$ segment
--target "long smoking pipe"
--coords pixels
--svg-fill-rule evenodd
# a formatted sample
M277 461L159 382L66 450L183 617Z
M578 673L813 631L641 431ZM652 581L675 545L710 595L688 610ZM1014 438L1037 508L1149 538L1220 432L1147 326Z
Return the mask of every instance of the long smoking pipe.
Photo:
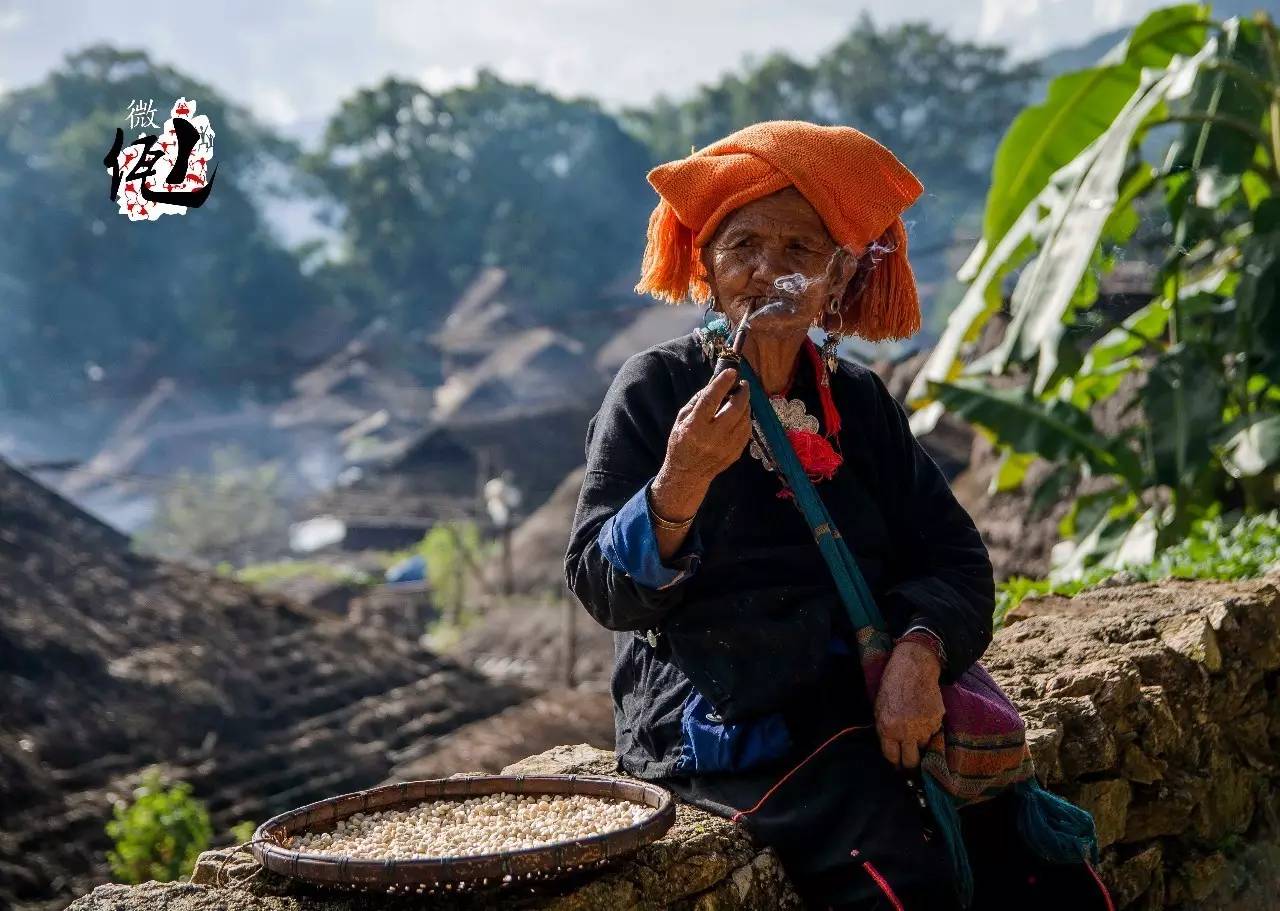
M737 368L740 363L752 320L765 313L786 308L790 304L785 300L774 299L753 313L749 306L735 332L730 349L722 353L717 360L713 370L712 379L729 368ZM725 401L734 393L730 392Z

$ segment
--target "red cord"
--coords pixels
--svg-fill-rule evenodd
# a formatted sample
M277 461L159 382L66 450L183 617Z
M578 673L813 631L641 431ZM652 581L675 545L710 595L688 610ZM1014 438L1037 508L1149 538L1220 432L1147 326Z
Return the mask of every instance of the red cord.
M844 728L831 736L804 759L790 770L767 791L754 806L746 810L740 810L731 817L731 822L737 822L742 817L757 812L779 787L787 781L790 777L830 744L838 738L849 732L868 729L873 725L859 725Z
M1116 911L1113 901L1106 887L1098 873L1086 859L1084 863L1090 874L1093 878L1102 894L1106 904L1107 911Z
M863 860L862 865L864 869L877 885L896 911L905 911L904 907L887 880L869 860ZM850 856L856 858L861 854L857 849L850 851Z

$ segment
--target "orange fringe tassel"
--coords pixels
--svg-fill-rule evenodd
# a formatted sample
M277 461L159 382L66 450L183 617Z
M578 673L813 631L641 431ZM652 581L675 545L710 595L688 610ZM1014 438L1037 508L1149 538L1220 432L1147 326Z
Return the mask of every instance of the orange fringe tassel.
M909 338L921 328L921 312L914 275L907 257L907 235L901 218L896 218L886 233L894 248L873 269L863 290L856 300L857 310L852 321L852 330L868 341L878 341Z
M692 230L682 224L672 207L662 198L651 214L647 231L647 243L642 262L642 274L640 282L633 288L637 294L646 294L677 304L687 296L692 278L692 265L694 257Z

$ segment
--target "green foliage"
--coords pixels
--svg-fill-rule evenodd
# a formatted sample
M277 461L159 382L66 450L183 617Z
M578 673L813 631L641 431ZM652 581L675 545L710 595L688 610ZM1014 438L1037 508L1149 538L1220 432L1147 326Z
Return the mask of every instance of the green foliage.
M313 577L336 583L341 583L357 586L369 586L377 581L367 573L347 567L317 561L287 560L273 562L252 564L231 572L238 580L253 585L271 585L302 577Z
M1209 13L1207 5L1191 4L1155 11L1138 26L1111 63L1065 74L1051 82L1045 102L1030 106L1018 115L1001 141L993 168L984 219L984 237L990 247L996 245L1059 169L1071 163L1120 114L1139 85L1142 67L1165 67L1174 54L1192 55L1204 44Z
M1046 100L1019 115L1002 142L988 196L984 236L961 272L971 284L909 394L916 433L928 432L944 408L972 421L993 438L1004 455L997 487L1016 487L1034 455L1059 464L1051 481L1059 491L1084 475L1109 479L1103 489L1077 501L1062 530L1071 543L1055 550L1055 579L1065 580L1147 558L1184 537L1194 521L1212 515L1220 503L1256 514L1280 503L1280 51L1276 26L1264 16L1215 22L1204 5L1184 5L1154 12L1103 63L1053 80ZM1151 260L1139 213L1164 228L1157 240L1155 300L1118 321L1107 308L1096 307L1101 275L1126 256ZM960 353L1002 306L1002 278L1016 270L1008 325L996 348L965 366ZM1095 407L1123 389L1139 389L1123 408L1142 412L1114 437L1097 428ZM1166 150L1159 168L1142 160L1153 149ZM1005 373L1018 383L991 380Z
M237 552L245 543L287 533L287 515L278 496L279 466L274 463L252 464L236 448L224 447L214 451L211 457L211 472L203 475L183 469L167 485L158 500L155 514L147 530L137 536L134 546L143 551L171 558L193 557L214 558Z
M1280 511L1244 517L1231 525L1218 516L1197 520L1192 525L1188 536L1176 544L1163 550L1152 560L1139 564L1122 564L1118 570L1133 581L1156 581L1170 578L1231 580L1253 578L1280 566ZM1117 568L1098 566L1075 578L1063 580L1012 577L999 584L995 616L998 623L1026 597L1050 594L1070 596L1095 585L1117 572Z
M634 268L642 249L651 191L637 176L650 166L649 153L592 100L562 100L533 86L512 84L483 69L475 85L433 93L414 83L391 78L346 100L328 124L322 147L307 163L343 207L342 229L349 251L345 262L328 270L331 280L359 284L374 297L379 310L400 327L435 327L480 266L502 266L529 309L560 318L568 308L584 309L597 304L606 285Z
M209 846L212 830L208 814L202 803L191 796L191 786L185 782L166 785L158 769L152 768L145 773L131 804L118 804L105 830L116 846L106 855L114 876L123 883L136 884L148 881L171 882L189 873L199 854Z
M458 628L467 620L467 580L483 565L490 551L482 542L478 525L469 519L436 523L427 533L416 550L425 559L434 604L441 613L443 622Z
M251 840L257 827L255 823L249 820L243 820L231 826L230 833L234 843L238 845L243 844Z

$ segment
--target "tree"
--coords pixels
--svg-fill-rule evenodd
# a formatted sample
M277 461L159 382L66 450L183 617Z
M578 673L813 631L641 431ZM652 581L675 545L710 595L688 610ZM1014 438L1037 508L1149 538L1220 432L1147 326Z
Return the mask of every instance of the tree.
M279 480L280 465L274 461L255 465L236 447L221 447L212 452L210 473L199 474L186 469L177 472L160 493L152 520L134 543L139 550L172 559L200 558L210 560L222 560L251 553L265 541L285 537L288 527L288 514L282 503Z
M347 246L344 265L332 271L364 276L378 309L401 327L435 328L480 265L506 268L516 294L542 315L593 307L607 284L640 259L647 213L648 187L635 176L644 172L648 159L644 149L591 100L562 100L531 86L511 84L482 69L475 85L434 94L411 82L391 79L346 99L329 123L320 151L308 161L344 209L340 222Z
M1051 82L1046 101L1021 113L1000 144L986 206L983 237L964 269L970 288L909 394L915 431L926 432L945 408L975 423L998 442L1006 456L997 482L1008 487L1020 483L1031 454L1061 463L1036 498L1043 501L1082 475L1104 476L1105 488L1077 499L1062 528L1073 543L1059 552L1057 575L1078 575L1091 565L1142 561L1185 536L1192 523L1228 505L1256 514L1277 502L1276 472L1280 465L1280 66L1276 26L1266 17L1213 21L1208 6L1184 5L1157 11L1137 26L1125 45L1096 67L1066 74ZM1096 306L1099 276L1129 252L1142 211L1159 211L1167 226L1152 302L1118 320ZM1090 409L1117 394L1128 376L1142 379L1140 391L1130 405L1144 417L1112 439L1099 432ZM965 366L961 350L1002 306L1002 279L1016 271L1008 326L997 348ZM1160 167L1143 160L1148 146L1167 150ZM991 382L1001 373L1018 377L1021 385ZM1143 143L1163 129L1173 141Z
M433 603L446 623L456 627L463 622L468 600L467 581L484 562L491 549L482 543L478 526L471 520L442 521L432 526L418 546L418 551L426 562Z

